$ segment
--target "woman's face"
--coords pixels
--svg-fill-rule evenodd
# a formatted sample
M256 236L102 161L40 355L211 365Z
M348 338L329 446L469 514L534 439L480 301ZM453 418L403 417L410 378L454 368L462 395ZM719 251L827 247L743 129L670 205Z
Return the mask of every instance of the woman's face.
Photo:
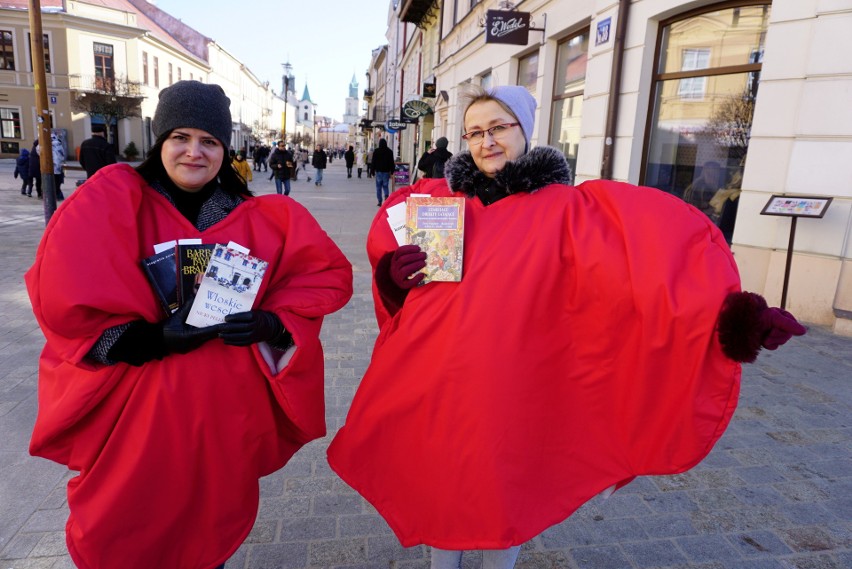
M514 160L525 154L526 142L522 129L517 125L503 130L496 139L492 134L486 133L479 144L468 144L472 157L478 169L488 177L493 178L505 165L507 161ZM494 100L476 102L467 109L464 119L464 127L466 133L477 130L486 130L497 125L519 122L514 116Z
M215 178L222 164L224 156L224 149L219 140L206 131L192 128L177 128L169 134L162 146L161 156L164 167L172 182L181 189L191 193L199 191L209 182Z

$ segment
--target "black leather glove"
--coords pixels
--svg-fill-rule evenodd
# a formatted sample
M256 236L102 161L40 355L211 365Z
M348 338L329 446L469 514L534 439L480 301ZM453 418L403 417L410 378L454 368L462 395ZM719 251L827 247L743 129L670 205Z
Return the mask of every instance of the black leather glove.
M186 300L180 309L163 322L163 341L166 352L184 354L196 349L206 342L217 337L222 324L199 328L186 324L185 321L191 309L193 298Z
M251 311L231 314L225 317L225 323L221 325L218 335L222 338L225 344L237 346L245 346L264 341L274 345L286 331L278 316L270 312L262 310L253 310Z

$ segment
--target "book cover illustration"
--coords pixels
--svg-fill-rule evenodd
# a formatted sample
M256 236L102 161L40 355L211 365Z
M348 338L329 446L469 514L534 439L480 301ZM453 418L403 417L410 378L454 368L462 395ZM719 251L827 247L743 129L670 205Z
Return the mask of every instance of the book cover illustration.
M141 264L146 275L167 315L175 312L179 307L178 295L176 254L173 246L142 260Z
M452 282L462 281L464 227L464 198L446 197L408 197L406 201L406 243L419 245L422 250L427 253L426 266L422 271L426 276L421 284L433 281Z
M181 239L176 246L177 266L177 285L178 289L177 295L180 307L197 292L202 277L207 267L214 249L214 244L191 243Z
M201 278L199 288L185 323L198 327L204 327L224 322L224 318L227 314L251 311L263 278L268 267L268 262L248 254L248 250L234 243L227 245L215 244L207 267Z

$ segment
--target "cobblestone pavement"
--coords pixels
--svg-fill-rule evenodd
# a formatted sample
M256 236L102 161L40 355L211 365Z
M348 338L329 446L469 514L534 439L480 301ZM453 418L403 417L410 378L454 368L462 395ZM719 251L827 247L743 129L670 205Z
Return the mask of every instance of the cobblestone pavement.
M564 523L554 526L524 546L517 568L624 569L852 569L852 339L834 336L826 330L813 326L807 336L794 340L778 353L766 353L745 369L741 402L730 428L707 459L692 471L676 476L639 479L607 500L594 499ZM0 569L72 568L65 548L63 528L67 514L64 487L71 475L61 466L27 455L27 445L36 410L37 357L44 341L31 312L21 276L31 264L45 223L41 201L21 196L11 160L0 160L0 234L5 268L0 274L0 300L3 306L0 324ZM305 446L284 469L262 480L262 497L255 529L227 565L227 569L378 568L420 569L429 567L427 547L402 548L378 513L330 471L324 455L330 436ZM292 196L311 210L352 261L355 269L355 295L347 307L328 318L322 334L326 352L326 394L329 431L332 435L343 421L355 389L366 368L376 332L364 244L366 232L376 210L373 179L347 179L342 159L330 164L322 188L301 180L294 182ZM261 173L250 186L257 193L271 193L275 186ZM480 566L475 555L464 562L466 569ZM73 190L73 173L66 190Z

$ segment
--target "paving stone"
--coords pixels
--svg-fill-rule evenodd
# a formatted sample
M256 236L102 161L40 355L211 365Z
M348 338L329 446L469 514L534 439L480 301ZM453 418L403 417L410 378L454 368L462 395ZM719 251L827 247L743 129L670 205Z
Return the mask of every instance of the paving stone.
M691 561L696 562L729 561L737 561L741 558L738 553L729 543L724 536L718 535L706 536L691 536L676 538L675 541L680 548Z
M649 541L637 543L626 543L621 546L628 558L640 568L663 567L678 564L686 564L687 560L684 556L678 549L673 541L665 540L649 540Z

